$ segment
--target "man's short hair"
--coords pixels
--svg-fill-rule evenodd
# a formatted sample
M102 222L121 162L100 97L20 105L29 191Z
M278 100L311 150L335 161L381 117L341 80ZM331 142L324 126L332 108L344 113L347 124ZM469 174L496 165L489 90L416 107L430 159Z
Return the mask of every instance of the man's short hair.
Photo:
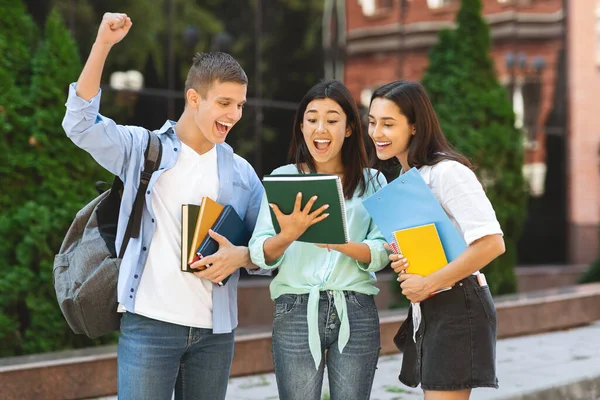
M193 59L193 63L188 73L185 84L185 93L190 89L194 89L203 97L205 97L211 85L216 81L221 83L230 82L248 85L248 79L246 73L235 59L230 54L219 52L210 52L204 53L200 52L195 55Z

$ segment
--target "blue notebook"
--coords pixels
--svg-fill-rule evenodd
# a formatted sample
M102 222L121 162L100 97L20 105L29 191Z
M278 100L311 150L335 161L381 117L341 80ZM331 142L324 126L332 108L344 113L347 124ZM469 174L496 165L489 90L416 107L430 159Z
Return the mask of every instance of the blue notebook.
M235 210L231 205L226 205L221 213L213 225L211 229L215 232L225 237L235 246L247 246L250 239L251 234L245 227L243 222ZM200 258L208 256L217 252L219 248L218 242L208 235L207 235L196 251L196 255ZM230 277L226 277L218 286L222 286L227 283Z
M458 257L467 247L463 237L456 229L416 168L412 168L362 202L365 207L389 244L393 242L393 231L434 223L437 230L448 261L449 262Z

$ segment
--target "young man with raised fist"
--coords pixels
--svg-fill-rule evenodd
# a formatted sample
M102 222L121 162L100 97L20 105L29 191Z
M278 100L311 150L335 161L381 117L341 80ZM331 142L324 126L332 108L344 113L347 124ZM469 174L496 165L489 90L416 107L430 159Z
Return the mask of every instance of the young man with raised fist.
M261 182L248 162L235 154L224 140L241 117L247 90L247 76L239 64L229 55L222 53L200 53L195 56L185 83L185 109L177 121L167 121L156 133L162 143L162 158L159 170L153 174L147 189L139 236L129 241L120 267L118 283L119 310L123 312L118 349L118 399L170 399L175 389L175 399L224 399L233 355L234 331L237 325L237 285L240 268L245 267L257 273L263 272L252 265L247 247L234 246L225 238L211 231L210 235L220 244L218 252L195 263L193 267L211 264L210 268L191 274L180 271L181 221L181 204L198 204L204 195L222 204L232 205L251 233L254 228L263 192ZM120 177L124 184L116 244L119 251L140 178L148 136L145 128L119 125L99 113L101 91L99 87L103 68L111 48L125 38L134 24L126 14L106 13L103 18L94 44L78 81L70 86L63 126L68 136L76 145L89 153L107 170ZM216 285L231 274L229 281L223 286Z

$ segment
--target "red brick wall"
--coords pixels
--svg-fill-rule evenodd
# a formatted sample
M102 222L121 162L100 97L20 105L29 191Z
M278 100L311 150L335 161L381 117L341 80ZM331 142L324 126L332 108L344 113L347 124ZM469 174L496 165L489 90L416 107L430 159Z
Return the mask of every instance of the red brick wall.
M569 119L568 188L569 208L568 213L570 237L570 258L576 262L589 263L598 257L598 224L600 220L600 167L599 163L600 127L600 114L598 106L598 96L600 92L600 66L595 62L598 55L595 30L598 23L595 14L595 8L600 5L596 0L578 0L569 2L568 25L568 55Z
M356 100L360 102L360 94L363 89L375 87L399 78L420 81L428 65L428 48L408 50L404 52L404 61L401 65L399 55L392 51L351 55L346 60L345 82ZM538 147L526 151L526 163L543 162L545 158L544 149L545 134L543 128L552 106L556 75L556 59L562 44L562 39L542 39L538 40L499 40L493 43L491 53L500 80L505 83L511 78L505 64L505 56L508 52L526 54L530 63L536 55L543 57L546 62L546 67L542 73L542 102L538 119L540 129L537 135ZM361 28L371 28L397 24L400 20L399 0L394 3L394 7L374 16L365 16L358 0L346 0L348 33ZM515 0L520 2L518 6L511 4L501 4L494 0L484 0L484 14L493 14L517 11L521 13L555 13L563 8L561 0ZM453 21L459 4L452 5L439 9L430 9L427 4L427 0L413 0L408 3L405 24L444 21Z
M399 0L395 0L393 8L382 10L374 16L364 16L359 0L346 0L347 20L347 26L348 30L365 27L370 27L378 25L385 25L400 22ZM562 0L517 0L507 3L500 3L496 0L483 0L484 5L483 14L490 14L517 10L529 13L550 13L558 11L562 9ZM442 8L434 9L429 8L426 0L408 0L407 14L405 17L405 23L428 21L452 21L457 10L459 1L455 4L452 4Z

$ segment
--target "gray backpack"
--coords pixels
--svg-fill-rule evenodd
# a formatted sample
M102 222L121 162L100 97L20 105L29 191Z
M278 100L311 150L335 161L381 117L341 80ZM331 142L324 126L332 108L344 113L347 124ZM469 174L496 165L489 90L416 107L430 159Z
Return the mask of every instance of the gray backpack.
M120 329L120 315L117 311L117 282L120 263L130 238L137 238L139 234L146 190L152 173L159 168L162 152L162 144L156 134L148 131L149 138L145 153L144 169L141 174L139 187L125 233L119 255L116 254L115 242L119 210L121 201L122 181L116 176L110 189L102 193L78 212L63 241L60 249L54 260L53 277L56 296L63 315L74 333L83 334L93 339ZM95 186L100 190L99 181Z

